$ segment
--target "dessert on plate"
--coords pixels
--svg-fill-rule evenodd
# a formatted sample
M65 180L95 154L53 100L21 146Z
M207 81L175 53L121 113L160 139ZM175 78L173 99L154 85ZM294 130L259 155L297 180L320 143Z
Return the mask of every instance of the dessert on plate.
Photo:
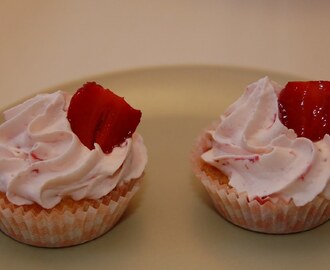
M4 112L4 121L0 126L0 229L9 236L19 241L32 245L46 247L59 247L76 245L93 239L103 234L112 228L123 214L129 202L140 186L147 159L146 147L141 136L135 131L141 119L141 111L134 109L121 97L93 82L89 82L83 85L74 95L61 91L52 93L40 94Z
M192 158L192 164L194 172L204 185L219 213L227 220L239 226L250 230L267 233L281 234L298 232L311 229L327 221L330 217L330 135L330 82L324 81L296 82L289 82L284 88L266 77L249 85L241 97L230 106L218 120L213 123L201 134L193 151Z

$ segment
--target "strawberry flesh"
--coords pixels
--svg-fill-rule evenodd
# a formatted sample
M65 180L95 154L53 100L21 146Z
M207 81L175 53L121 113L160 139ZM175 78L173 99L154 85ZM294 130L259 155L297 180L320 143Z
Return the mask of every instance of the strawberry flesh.
M132 108L123 98L118 96L111 91L102 87L94 82L88 82L81 87L73 96L70 103L67 114L67 118L70 123L72 131L75 133L83 144L90 149L94 149L94 143L99 144L104 153L111 153L114 147L119 146L128 138L130 138L135 131L141 119L141 111Z
M257 196L256 195L255 200L259 202L260 205L262 205L269 201L270 201L269 197L265 196L266 197L261 197Z
M278 100L279 112L279 117L282 123L287 127L294 130L298 137L306 137L313 141L322 140L325 134L330 134L330 81L309 81L307 82L289 82L281 92L280 92Z

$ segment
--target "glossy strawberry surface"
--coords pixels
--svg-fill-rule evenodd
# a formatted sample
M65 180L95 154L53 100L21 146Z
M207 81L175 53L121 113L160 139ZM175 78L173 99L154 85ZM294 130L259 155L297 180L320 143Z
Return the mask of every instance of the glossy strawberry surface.
M279 110L279 117L283 124L287 127L294 130L299 137L306 137L313 141L317 141L323 138L325 134L330 134L330 81L308 81L306 82L289 82L281 92L280 92L278 100Z
M141 111L132 108L123 98L118 96L111 91L102 87L94 82L88 82L81 87L73 96L70 103L67 114L67 117L70 123L72 131L76 134L84 145L90 149L94 149L94 143L98 143L101 147L104 153L110 153L114 147L121 145L126 139L132 136L136 129L140 121L141 115Z

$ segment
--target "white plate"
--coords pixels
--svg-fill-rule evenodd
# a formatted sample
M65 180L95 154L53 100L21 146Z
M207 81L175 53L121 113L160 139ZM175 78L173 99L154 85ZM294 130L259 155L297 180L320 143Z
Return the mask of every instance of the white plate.
M261 71L210 66L185 66L136 70L105 75L90 79L95 81L123 96L133 106L142 110L143 116L139 130L144 137L149 153L149 160L144 185L117 226L103 236L91 242L71 248L49 249L37 248L18 243L0 233L0 269L69 269L73 270L96 269L222 269L229 270L270 269L329 269L330 223L325 224L311 231L290 235L269 235L252 232L239 228L229 223L218 215L202 186L190 171L189 156L196 137L201 130L213 120L242 93L246 85L266 75L280 83L296 79L287 75ZM82 80L51 89L51 91L59 89L74 91L87 80Z

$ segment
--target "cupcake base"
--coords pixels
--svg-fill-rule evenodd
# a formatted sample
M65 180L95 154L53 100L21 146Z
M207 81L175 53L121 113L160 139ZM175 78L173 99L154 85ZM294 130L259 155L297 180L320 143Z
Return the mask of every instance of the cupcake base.
M249 200L246 193L239 193L232 187L228 183L228 178L211 165L207 164L200 158L201 154L210 149L212 143L210 135L204 132L198 141L192 155L192 164L195 175L199 178L210 196L217 211L227 220L234 224L249 230L272 234L284 234L300 232L312 229L326 222L330 217L330 201L321 196L317 196L314 200L303 206L297 206L291 201L287 202L278 197L270 197L259 199Z
M77 245L94 239L102 235L111 229L118 221L124 212L133 196L139 188L142 180L139 178L123 184L117 187L107 195L97 200L85 199L79 201L75 201L71 199L65 199L60 203L51 209L45 209L36 204L20 206L16 206L8 201L4 193L0 193L0 230L10 237L20 242L35 246L44 247L61 247Z

